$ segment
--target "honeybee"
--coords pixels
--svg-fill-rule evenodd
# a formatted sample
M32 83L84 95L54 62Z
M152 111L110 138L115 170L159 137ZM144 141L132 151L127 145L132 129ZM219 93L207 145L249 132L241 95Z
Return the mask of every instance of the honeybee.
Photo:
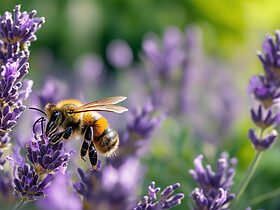
M87 153L92 167L96 169L98 161L97 153L101 154L104 156L111 156L117 150L119 143L119 137L117 132L111 128L106 118L96 111L102 111L120 113L127 111L127 108L115 104L119 103L127 98L120 95L99 100L85 104L78 100L72 99L59 101L57 104L46 104L45 110L48 120L47 126L45 132L46 136L49 136L51 142L56 143L63 139L67 139L71 136L75 135L83 139L82 146L80 150L80 156L85 161L84 157Z

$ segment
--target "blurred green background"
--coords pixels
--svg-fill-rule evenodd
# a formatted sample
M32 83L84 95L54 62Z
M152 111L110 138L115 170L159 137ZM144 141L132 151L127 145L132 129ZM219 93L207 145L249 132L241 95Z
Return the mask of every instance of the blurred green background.
M174 182L180 182L182 186L181 190L187 195L182 205L174 209L188 209L190 204L187 197L195 185L187 171L193 167L193 160L198 154L205 153L205 162L210 163L214 166L220 151L226 151L239 159L236 182L239 183L248 165L253 158L254 152L247 138L247 130L254 125L250 122L249 109L253 101L247 94L247 86L250 76L262 71L262 67L256 55L256 50L260 49L266 33L274 33L275 29L280 28L280 15L279 10L280 2L276 0L264 1L259 0L253 1L231 0L218 1L188 0L148 0L144 1L134 0L52 0L46 1L34 0L22 1L4 0L0 2L1 12L10 10L19 2L22 6L22 10L30 11L34 9L38 10L38 15L46 18L46 22L37 34L38 40L31 45L31 64L29 78L34 80L35 89L41 88L43 79L47 75L58 75L62 78L74 69L75 62L81 54L96 53L103 59L107 70L106 75L116 75L121 74L108 63L106 55L106 48L111 41L118 38L125 40L132 49L134 61L138 63L144 36L149 32L154 32L161 37L167 26L176 26L182 31L190 25L194 25L201 29L203 40L202 49L207 56L224 64L224 71L228 72L237 88L239 108L238 114L235 118L228 135L219 140L220 144L213 146L194 138L189 132L192 122L187 119L184 127L177 118L170 118L166 119L153 137L150 154L144 157L143 161L147 166L147 172L143 186L143 191L138 193L143 195L150 181L155 180L157 184L162 187ZM261 162L240 203L240 210L250 205L250 200L261 194L268 192L280 187L279 142L277 142L272 149L265 153ZM280 203L278 195L267 200L252 205L253 209L280 209ZM235 185L233 191L237 190Z

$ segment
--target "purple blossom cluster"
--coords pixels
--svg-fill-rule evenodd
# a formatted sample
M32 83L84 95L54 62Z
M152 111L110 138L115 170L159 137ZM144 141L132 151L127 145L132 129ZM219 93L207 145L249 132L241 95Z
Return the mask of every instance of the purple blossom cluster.
M83 196L83 205L89 207L86 209L95 209L100 210L106 207L106 209L127 210L131 208L136 202L136 194L138 186L139 181L142 176L141 168L139 160L135 158L127 158L123 164L118 166L118 168L111 165L103 166L102 172L92 171L89 173L84 172L81 168L78 169L80 180L79 182L74 183L74 187L79 194Z
M152 105L151 101L146 101L141 109L135 109L135 108L130 111L130 115L127 121L126 128L121 134L120 147L119 155L122 156L138 155L146 151L150 141L149 141L156 128L158 128L161 123L165 118L165 114L154 115L158 108Z
M248 93L253 94L258 103L258 109L251 109L251 118L255 125L259 128L259 132L255 129L249 129L249 137L256 150L260 151L268 149L275 141L277 137L277 132L274 128L279 124L279 109L280 87L280 73L279 75L280 69L279 55L280 51L280 32L276 30L275 38L269 34L266 37L263 43L263 51L258 51L258 56L263 66L264 73L260 75L254 75L250 80L248 88Z
M16 193L21 199L23 201L31 201L36 200L42 198L46 197L45 196L44 190L48 184L49 184L53 177L53 175L48 175L42 178L37 174L33 167L26 163L24 166L18 166L16 176L14 180L14 189Z
M67 161L69 160L70 156L69 152L64 152L63 149L63 144L64 143L60 142L56 144L51 143L49 138L45 137L44 134L43 134L38 137L35 136L35 138L31 140L29 144L27 146L27 157L30 162L34 165L35 170L38 175L45 174L51 174L58 171L64 172L67 166Z
M193 209L198 210L202 209L207 210L216 210L229 209L229 205L231 201L235 198L234 194L230 192L230 189L233 184L233 180L235 173L236 158L229 159L227 154L223 153L217 162L216 171L215 173L209 164L205 168L202 163L203 157L202 155L197 156L194 161L195 168L189 171L195 181L197 182L198 186L191 194L191 197L193 201Z
M14 13L6 12L0 18L0 62L1 66L0 73L1 76L0 81L0 115L1 119L0 126L0 148L3 149L9 146L10 139L9 134L17 122L17 120L25 108L22 102L28 98L33 82L30 80L22 80L28 72L29 66L28 60L29 56L28 46L29 47L32 41L36 40L36 36L35 34L44 22L44 18L35 18L36 10L29 13L20 11L20 5L16 5L13 12Z
M27 202L36 200L42 198L46 198L46 188L51 182L55 175L58 171L64 174L67 167L67 162L70 158L70 154L64 151L62 141L54 145L51 141L52 136L46 137L44 129L45 125L45 120L38 121L40 124L40 129L35 128L38 123L36 121L33 128L34 136L26 146L27 150L27 158L30 162L30 164L26 163L26 161L19 154L15 155L12 159L14 163L15 173L15 178L13 182L14 189L16 193L19 197L22 202ZM39 134L38 129L40 132Z
M20 5L16 5L13 11L13 13L7 12L0 16L0 99L0 169L2 170L5 163L5 158L4 151L10 148L11 144L10 139L10 134L25 108L22 102L29 97L33 83L33 81L24 79L27 74L29 69L29 65L28 61L29 57L29 47L32 41L36 41L36 33L44 22L44 18L35 17L36 13L35 10L29 13L21 11ZM32 189L34 191L37 187L39 191L44 185L39 186L35 176L30 167L26 165L27 169L22 166L17 169L17 175L14 182L16 184L15 189L24 197L30 197L24 189L34 186ZM12 184L11 178L6 171L1 171L0 176L1 183L0 186L0 192L5 196L9 195Z
M157 195L160 191L161 189L160 188L155 186L155 182L152 182L148 188L148 192L147 196L144 196L143 199L133 210L156 210L169 209L181 204L181 200L185 197L183 193L178 193L174 195L173 194L176 189L180 187L180 183L176 183L172 185L167 186L160 194L159 200L158 198L157 200Z
M166 29L163 35L163 39L161 40L154 34L151 33L146 36L142 44L143 52L142 59L143 65L143 70L146 71L147 84L150 88L150 93L152 96L152 103L156 106L161 108L169 113L176 113L176 108L180 107L179 103L177 104L173 102L180 101L182 96L179 91L181 86L185 83L187 67L189 57L188 53L190 52L189 46L191 41L188 37L188 30L186 33L182 33L178 28L174 27L170 27Z

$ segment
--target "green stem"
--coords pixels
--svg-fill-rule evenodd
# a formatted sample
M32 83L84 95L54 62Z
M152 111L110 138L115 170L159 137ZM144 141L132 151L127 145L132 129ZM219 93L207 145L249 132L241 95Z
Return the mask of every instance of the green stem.
M17 210L21 208L26 202L24 199L21 199L20 201L16 203L15 208L14 206L13 210Z
M272 191L262 194L256 197L250 201L248 202L248 206L251 206L259 203L270 198L275 197L280 195L280 188L276 189Z
M237 202L243 193L256 169L257 166L260 159L262 155L262 153L261 151L257 151L257 152L249 168L246 173L244 178L241 183L236 194L236 197L235 202Z

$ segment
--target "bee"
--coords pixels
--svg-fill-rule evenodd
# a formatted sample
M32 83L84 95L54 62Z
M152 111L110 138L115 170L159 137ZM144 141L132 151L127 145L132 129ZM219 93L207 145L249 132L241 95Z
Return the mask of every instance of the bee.
M45 110L48 120L47 126L45 132L46 136L49 136L52 143L56 143L63 139L68 139L72 136L77 136L84 140L83 141L80 153L81 158L85 161L84 157L87 153L91 164L93 168L97 169L98 159L97 153L98 153L106 157L113 155L117 149L119 144L119 137L117 131L111 128L106 118L97 111L102 111L120 113L127 111L127 108L115 104L119 103L127 98L120 95L99 100L85 104L78 100L72 99L59 101L57 104L46 104Z

